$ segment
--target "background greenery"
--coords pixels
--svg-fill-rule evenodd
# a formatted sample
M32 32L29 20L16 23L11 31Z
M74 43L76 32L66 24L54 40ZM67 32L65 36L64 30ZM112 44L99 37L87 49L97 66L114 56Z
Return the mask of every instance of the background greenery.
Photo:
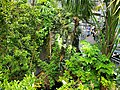
M0 0L0 89L7 90L35 90L39 88L46 90L52 89L51 90L55 89L62 90L102 90L101 85L109 90L114 90L115 87L110 88L117 83L113 80L116 80L119 84L119 70L120 69L116 70L117 74L116 79L114 73L114 65L107 56L101 53L101 49L98 48L98 45L91 45L85 41L79 42L82 44L81 51L78 51L76 46L72 44L76 36L74 36L74 30L77 30L76 23L71 23L74 21L73 16L78 14L78 16L80 18L85 20L89 19L88 15L92 15L91 9L93 9L92 5L95 3L85 0L86 2L81 1L81 5L83 3L86 5L81 6L81 8L85 6L87 7L86 3L91 5L87 8L82 8L79 15L77 9L78 7L75 8L76 12L68 12L66 8L58 8L53 0L39 0L35 3L31 5L25 0L16 1L12 0ZM57 86L58 82L64 83L58 87ZM75 2L70 3L69 4L75 4L79 2ZM80 30L76 31L79 35ZM65 2L63 5L68 5ZM62 4L65 1L62 0ZM71 8L70 10L72 10L72 6ZM38 72L38 74L35 73Z

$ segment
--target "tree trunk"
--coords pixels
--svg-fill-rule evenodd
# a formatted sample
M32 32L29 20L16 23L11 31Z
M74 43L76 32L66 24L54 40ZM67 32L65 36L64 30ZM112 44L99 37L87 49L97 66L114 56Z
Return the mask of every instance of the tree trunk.
M73 17L74 23L74 29L72 34L73 34L71 38L72 38L72 45L76 47L76 48L78 52L78 44L79 40L76 38L78 38L77 33L77 28L79 25L79 18L77 17ZM77 45L76 46L76 44L77 44Z
M100 86L100 90L108 90L106 86L105 88L102 84Z
M32 1L31 5L34 6L35 4L35 0L32 0Z

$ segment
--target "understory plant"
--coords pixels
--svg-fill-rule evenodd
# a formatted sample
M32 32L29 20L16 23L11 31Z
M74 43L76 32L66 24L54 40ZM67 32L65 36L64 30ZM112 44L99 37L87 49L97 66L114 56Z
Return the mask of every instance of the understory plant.
M115 71L116 74L116 78L115 79L118 89L120 89L120 66L118 66Z
M0 89L5 90L36 90L35 86L36 76L35 78L34 74L30 74L32 75L24 75L26 76L22 79L24 80L19 81L19 80L10 81L12 82L7 81L7 79L4 79L3 83L0 82Z
M60 76L59 81L63 82L63 86L58 89L59 90L90 90L99 90L101 86L101 84L105 87L106 87L110 90L112 90L111 87L115 83L113 82L114 68L114 64L104 55L102 55L100 51L96 45L91 45L88 43L84 41L81 42L82 46L81 49L81 53L75 53L72 55L71 55L70 59L66 59L65 62L65 70L62 76Z
M59 77L60 73L60 58L61 46L58 45L60 45L59 42L60 44L59 40L60 40L59 34L56 34L55 37L55 41L53 42L55 42L52 48L52 50L51 59L45 61L43 60L38 60L38 66L41 70L39 74L38 76L37 74L38 80L36 81L41 82L41 89L44 88L44 89L48 89L53 88L51 87L55 85L55 80L56 82Z

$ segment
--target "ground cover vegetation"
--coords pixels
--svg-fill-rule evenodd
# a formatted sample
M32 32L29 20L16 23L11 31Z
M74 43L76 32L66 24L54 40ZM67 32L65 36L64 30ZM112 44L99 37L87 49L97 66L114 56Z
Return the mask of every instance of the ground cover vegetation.
M107 50L104 54L104 52L98 44L92 45L87 42L83 41L79 42L76 37L80 34L80 30L77 28L78 26L79 19L85 20L87 21L92 14L91 12L93 3L87 1L89 0L85 0L85 1L82 7L77 7L75 12L68 12L66 8L60 8L56 5L54 0L36 0L38 1L33 0L33 4L28 4L27 0L1 0L0 3L0 89L5 90L38 90L36 89L45 90L86 90L115 90L116 86L116 80L119 84L119 69L117 69L117 76L115 75L114 70L115 65L111 62L109 56L108 58L108 53L111 53L111 49L106 55ZM117 18L117 22L112 30L115 30L119 21L118 20L119 18L117 13L115 11L115 15ZM81 11L76 11L80 8L86 6L86 3L88 3L89 7L85 11L86 8L81 9ZM82 43L80 49L78 47L78 43ZM117 3L116 8L118 7L119 0L115 2ZM110 36L105 39L111 41ZM80 16L75 16L80 12ZM114 14L110 16L114 19ZM79 0L74 0L78 3ZM105 47L103 48L106 49L104 44L101 44ZM113 1L109 7L114 3ZM84 1L84 0L80 0L80 1ZM115 40L112 41L116 42Z

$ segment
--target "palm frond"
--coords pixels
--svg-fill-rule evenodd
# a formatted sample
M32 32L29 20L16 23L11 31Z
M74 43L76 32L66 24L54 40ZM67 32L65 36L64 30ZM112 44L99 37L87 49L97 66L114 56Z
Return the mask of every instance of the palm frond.
M79 18L83 17L81 18L86 18L86 19L90 17L92 11L91 11L93 8L94 4L93 0L61 0L63 8L65 8L68 12L72 12L74 16L78 16Z

